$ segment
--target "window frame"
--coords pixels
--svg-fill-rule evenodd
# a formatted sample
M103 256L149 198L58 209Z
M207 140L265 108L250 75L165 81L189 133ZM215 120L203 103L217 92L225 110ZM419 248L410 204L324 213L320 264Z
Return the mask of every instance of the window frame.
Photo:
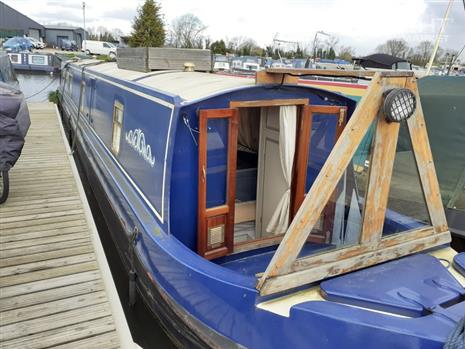
M124 114L124 104L118 101L115 101L113 106L112 121L112 134L111 151L115 156L119 155L120 150L121 146L121 142L123 126ZM118 120L118 115L121 115L121 120ZM116 112L121 112L119 113Z

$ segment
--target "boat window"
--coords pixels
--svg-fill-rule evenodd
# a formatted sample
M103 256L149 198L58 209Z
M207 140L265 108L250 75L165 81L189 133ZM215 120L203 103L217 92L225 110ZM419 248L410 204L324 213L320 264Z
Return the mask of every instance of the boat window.
M117 155L119 154L120 148L122 128L124 108L123 104L117 101L116 100L114 104L113 115L113 122L112 141L112 145L111 149L114 154Z
M67 90L70 96L72 93L72 88L73 76L72 74L68 72L67 81Z
M82 85L80 101L80 113L83 114L84 114L85 110L86 100L86 86L85 81L82 81L81 84Z

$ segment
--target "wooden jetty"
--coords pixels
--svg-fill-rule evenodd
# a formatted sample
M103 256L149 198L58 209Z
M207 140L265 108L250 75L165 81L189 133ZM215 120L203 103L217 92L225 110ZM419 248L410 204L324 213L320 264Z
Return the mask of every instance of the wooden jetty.
M0 345L1 349L22 348L135 348L98 235L70 149L64 135L60 117L54 104L48 103L29 104L31 124L22 155L10 174L10 196L6 203L0 206Z

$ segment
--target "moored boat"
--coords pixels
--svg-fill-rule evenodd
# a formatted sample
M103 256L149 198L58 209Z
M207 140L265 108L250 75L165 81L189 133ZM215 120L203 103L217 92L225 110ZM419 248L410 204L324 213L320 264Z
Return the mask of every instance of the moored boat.
M357 107L352 99L327 91L297 84L296 72L260 72L256 80L206 73L165 71L144 73L118 69L115 63L79 62L67 65L61 75L62 110L101 205L132 282L155 314L159 316L181 346L224 348L360 348L441 348L465 312L464 292L465 278L459 269L445 268L440 259L453 260L456 253L448 247L450 238L441 203L421 112L415 112L416 87L409 74L367 74L373 81ZM385 92L399 93L409 83L403 123L396 122L394 113L388 123L379 111ZM426 179L413 183L383 175L404 173L393 164L413 165L408 156L413 156ZM408 127L412 133L412 144L402 159L394 159L399 127ZM374 140L362 141L371 127ZM406 190L412 193L410 201L400 195ZM391 104L399 98L391 94Z

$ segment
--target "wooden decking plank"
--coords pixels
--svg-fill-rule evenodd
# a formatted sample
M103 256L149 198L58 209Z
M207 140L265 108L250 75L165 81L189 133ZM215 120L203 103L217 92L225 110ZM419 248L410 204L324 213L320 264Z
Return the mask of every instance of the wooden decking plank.
M0 298L0 311L2 312L10 310L22 308L34 305L46 303L57 300L104 290L103 282L99 279L54 288L22 295L18 295L6 298Z
M66 298L58 300L53 300L47 303L43 303L25 307L4 311L0 321L0 325L4 326L16 323L39 318L68 311L103 303L107 301L105 291L98 291L95 292Z
M39 292L69 285L73 285L81 283L100 279L101 276L99 271L94 269L89 271L81 272L69 275L60 276L44 280L39 280L31 282L26 284L7 286L2 286L0 290L1 299Z
M64 241L68 241L80 239L84 239L90 236L87 231L83 230L83 231L72 234L57 235L41 238L32 239L16 241L7 243L0 244L0 251L4 251L13 249L22 248L47 244L59 242Z
M116 331L110 332L98 335L81 340L52 347L54 349L110 349L119 348L119 342Z
M5 341L46 331L51 330L69 325L80 323L100 318L111 315L111 312L107 303L102 303L90 306L42 317L37 319L25 320L23 322L0 326L0 340Z
M8 229L18 227L22 227L28 225L36 225L43 224L49 222L55 222L60 220L60 218L67 217L77 217L82 216L83 211L81 209L77 210L69 211L43 214L27 216L29 215L23 216L25 219L21 221L17 221L5 222L7 219L3 219L2 225L2 229Z
M77 324L28 336L27 338L20 338L9 341L3 343L2 349L33 349L52 348L58 345L63 344L72 345L74 341L90 338L108 333L115 332L115 328L110 317L103 318L88 322L84 324Z
M43 280L60 276L68 275L92 270L97 270L99 265L94 261L64 266L37 271L16 275L7 276L3 277L0 281L2 285L6 286L19 285L17 284L29 283L35 281Z
M28 233L36 233L48 230L59 229L87 224L83 216L78 215L73 216L67 216L68 219L62 219L58 222L55 220L44 220L34 225L21 226L13 228L5 229L2 228L0 231L0 235L4 236L9 235Z
M62 249L87 245L91 244L90 238L82 238L84 239L69 240L33 246L13 249L5 250L0 253L0 259L4 259L14 257L29 255L46 252Z
M39 271L43 271L48 269L66 266L93 261L95 261L95 255L92 253L83 254L72 256L68 256L36 262L22 264L13 266L5 267L0 269L0 276L1 278L14 275L17 275Z
M76 233L84 231L88 229L87 225L82 224L80 225L76 225L55 229L47 229L40 231L20 233L14 234L4 235L0 235L0 244L12 242L17 241L34 239L48 237L53 236L57 236Z
M82 209L82 204L79 202L68 202L70 203L63 204L57 207L50 207L46 206L35 208L30 208L26 210L18 210L7 212L0 212L0 221L8 218L10 219L14 217L22 217L26 211L30 215L34 215L46 213L50 213L58 211L60 212L79 209Z
M46 331L40 332L23 337L18 337L11 340L5 340L2 344L2 349L34 349L49 348L61 344L70 343L77 340L83 339L110 332L115 330L112 317L108 315L97 319L79 323L75 323L70 325L57 328Z
M93 251L93 246L89 243L84 245L70 248L61 249L40 253L26 255L0 259L0 268L29 263L43 261L62 257L67 256L72 256L89 253Z

